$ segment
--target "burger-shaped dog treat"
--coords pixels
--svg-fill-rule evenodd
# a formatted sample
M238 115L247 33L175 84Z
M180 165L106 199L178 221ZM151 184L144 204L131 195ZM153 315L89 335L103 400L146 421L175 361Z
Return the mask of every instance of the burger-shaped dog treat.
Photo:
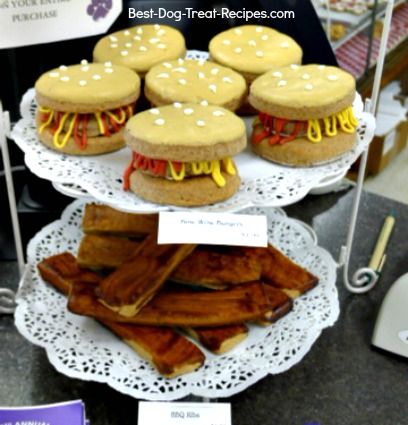
M161 62L184 57L186 53L185 39L182 33L176 29L170 26L154 24L149 24L145 25L139 25L107 35L100 39L96 44L93 50L93 60L96 62L104 62L108 61L131 68L143 78L147 71L153 66Z
M35 96L39 106L36 113L36 123L39 140L48 147L59 152L75 155L93 155L111 152L123 148L125 144L123 138L124 127L128 119L134 114L136 102L140 94L140 79L136 73L125 67L102 64L88 63L84 61L80 64L60 67L44 73L35 83Z
M246 95L247 87L245 80L240 74L231 69L218 64L200 59L179 59L176 60L164 62L153 67L147 74L145 78L144 94L153 106L157 106L179 102L188 102L199 103L204 100L210 104L222 106L229 110L234 111L241 106L244 101Z
M356 129L358 122L353 113L352 103L355 97L355 80L353 76L337 67L313 64L301 66L295 65L277 68L256 79L251 86L249 98L250 104L260 112L254 122L251 140L253 150L265 158L278 163L296 166L308 166L332 160L350 151L357 141Z
M131 190L145 200L156 203L183 206L200 206L225 200L232 196L239 188L240 182L238 171L231 157L242 151L246 146L246 130L244 121L233 113L224 108L212 105L188 103L176 103L147 110L137 114L129 120L126 126L125 139L126 143L133 151L132 160L124 175L124 190Z

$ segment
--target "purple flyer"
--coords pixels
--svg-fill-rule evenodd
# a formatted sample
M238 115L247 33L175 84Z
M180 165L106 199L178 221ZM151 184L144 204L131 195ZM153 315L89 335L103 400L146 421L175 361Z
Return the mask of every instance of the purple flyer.
M13 425L30 424L53 425L84 425L86 422L84 405L82 401L78 400L74 401L64 402L46 405L36 406L12 407L0 407L0 425Z

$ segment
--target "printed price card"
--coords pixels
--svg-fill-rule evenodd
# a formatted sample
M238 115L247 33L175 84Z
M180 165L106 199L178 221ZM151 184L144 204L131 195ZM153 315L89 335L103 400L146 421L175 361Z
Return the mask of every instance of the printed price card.
M192 424L197 425L231 425L231 407L229 403L183 403L139 402L138 419L138 425L149 425L153 424L168 425L174 425L182 423L186 425Z
M159 212L159 225L158 244L177 243L182 243L249 246L267 247L267 221L266 216L254 215L217 213L175 212Z
M101 0L0 0L0 49L17 47L85 37L105 33L116 20L122 11L122 1L116 0L105 1Z

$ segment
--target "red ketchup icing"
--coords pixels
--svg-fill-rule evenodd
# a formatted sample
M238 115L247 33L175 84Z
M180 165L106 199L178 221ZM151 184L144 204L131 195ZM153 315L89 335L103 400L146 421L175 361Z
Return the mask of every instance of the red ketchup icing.
M130 175L135 169L139 169L145 171L147 170L152 173L157 175L164 176L166 172L167 160L155 159L149 158L142 155L136 152L133 152L131 161L125 170L123 178L123 188L125 191L130 189ZM171 161L174 169L176 172L180 172L182 170L183 164L182 162Z
M282 134L285 124L292 120L280 118L269 115L263 112L259 113L259 119L263 124L264 127L262 131L254 135L253 142L256 144L260 143L263 139L268 138L269 145L281 145L285 143L295 139L298 135L298 134L302 129L302 125L305 132L308 124L307 121L295 121L294 128L292 134L288 135L286 134Z

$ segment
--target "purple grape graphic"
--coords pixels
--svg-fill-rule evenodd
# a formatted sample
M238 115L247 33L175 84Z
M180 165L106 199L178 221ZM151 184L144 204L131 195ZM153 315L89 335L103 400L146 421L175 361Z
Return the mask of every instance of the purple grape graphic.
M96 21L104 18L112 7L112 0L92 0L90 5L88 5L87 10L87 14L91 16L92 16L93 20Z

